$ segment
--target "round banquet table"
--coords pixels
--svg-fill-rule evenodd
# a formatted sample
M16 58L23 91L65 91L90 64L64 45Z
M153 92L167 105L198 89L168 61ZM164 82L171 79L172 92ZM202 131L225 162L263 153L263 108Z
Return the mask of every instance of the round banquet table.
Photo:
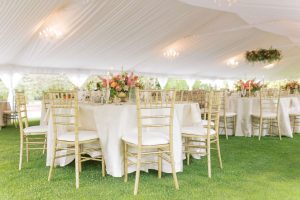
M95 104L89 104L79 103L80 129L97 131L102 145L102 150L106 164L106 169L107 173L115 177L121 177L123 174L123 147L121 139L124 134L137 129L136 105L127 104L121 105L107 104L103 105ZM182 126L190 126L194 124L201 124L201 112L198 103L192 103L190 104L175 104L174 115L173 141L174 149L174 156L176 171L179 172L183 170L183 163L181 129ZM49 166L52 160L53 138L53 129L51 115L49 115L48 127L47 156L47 166ZM71 162L75 157L59 158L56 164L64 166ZM163 166L163 172L171 173L171 166L164 161ZM147 165L142 168L142 170L147 171L150 169L157 169L157 165ZM133 165L129 168L129 172L135 171L135 165ZM157 159L154 155L151 159ZM94 155L97 155L96 151Z
M243 98L239 97L228 97L228 111L237 113L236 126L236 131L235 136L246 136L250 137L258 134L258 131L252 134L251 125L251 114L255 114L259 113L260 101L258 97ZM300 110L300 102L299 104L300 97L281 97L279 107L279 117L281 133L282 135L293 138L292 130L289 117L289 113L291 112ZM297 128L296 131L300 131Z

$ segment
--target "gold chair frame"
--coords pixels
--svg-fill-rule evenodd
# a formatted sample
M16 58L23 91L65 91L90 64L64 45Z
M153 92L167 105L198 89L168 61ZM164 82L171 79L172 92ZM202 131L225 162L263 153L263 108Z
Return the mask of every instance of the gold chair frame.
M174 107L176 92L172 90L142 90L136 89L137 116L138 130L138 143L136 144L123 140L124 146L124 181L127 182L128 178L128 166L132 165L136 165L136 171L134 191L135 196L138 192L138 188L140 176L140 169L142 164L158 163L158 178L161 178L162 172L162 160L168 161L171 165L173 177L174 184L176 189L180 189L179 188L177 177L175 169L175 165L173 151L173 129ZM143 145L142 142L143 132L143 128L168 128L169 132L169 144L151 145ZM162 115L143 115L144 110L162 110L164 109L168 109L170 114ZM162 124L158 123L154 124L145 124L143 120L148 120L150 119L157 119L161 120L165 119L169 121L167 124ZM150 155L157 155L158 158L157 162L142 162L141 160L142 156L148 156ZM137 150L137 152L129 152L129 146L133 149ZM129 160L130 156L136 158L136 162ZM172 94L169 96L166 94Z
M26 161L29 162L29 156L30 150L43 150L43 154L44 154L46 150L47 136L47 132L45 132L35 133L34 135L26 134L25 135L24 129L29 127L29 124L27 114L26 98L24 92L16 92L16 105L19 123L20 133L20 151L19 166L19 170L23 169L22 168L23 156L23 151L26 151ZM24 147L25 144L25 149Z
M259 116L252 114L251 117L252 129L252 133L253 135L255 129L259 129L259 139L260 141L263 131L264 130L269 130L269 135L273 134L273 129L277 127L277 131L280 141L281 139L281 134L280 125L279 114L280 94L280 90L278 89L261 89L260 92L260 99ZM276 117L270 117L264 116L264 113L275 113ZM277 112L274 112L274 107L276 111Z
M79 187L79 177L82 170L82 163L89 160L98 161L102 162L102 176L105 176L105 162L103 154L96 158L86 156L89 152L96 151L101 151L102 149L101 143L99 138L95 139L91 139L79 141L79 112L77 91L66 91L64 92L53 92L49 93L51 101L51 112L53 124L54 132L54 142L52 152L52 160L50 168L48 177L48 181L51 181L53 171L55 167L55 160L62 157L71 156L75 156L75 167L76 185L76 189L80 188ZM72 128L75 134L75 141L67 141L58 139L58 131L59 127ZM97 148L83 148L83 144L94 144L94 142L101 145ZM56 156L57 152L64 151L66 150L71 152L64 155ZM68 109L68 114L60 113L60 109Z
M211 150L217 150L218 157L220 168L223 169L223 165L222 163L220 146L219 141L219 120L221 101L221 92L217 91L210 91L208 97L208 109L207 118L208 122L207 127L207 134L200 135L195 133L195 134L188 133L182 132L184 150L182 151L186 154L187 160L187 164L190 165L190 154L196 154L202 156L207 156L208 173L208 177L211 178ZM211 134L211 128L215 129L215 134ZM213 142L216 146L216 148L212 148L211 145ZM205 150L205 152L201 152L201 149ZM212 122L215 124L212 126Z

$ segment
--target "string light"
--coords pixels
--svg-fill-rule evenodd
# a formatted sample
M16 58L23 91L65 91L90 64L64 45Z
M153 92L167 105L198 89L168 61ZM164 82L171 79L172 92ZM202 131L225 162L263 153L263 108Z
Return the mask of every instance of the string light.
M230 59L226 62L227 65L233 68L237 67L239 64L240 63L236 60L232 58Z
M39 32L40 37L50 39L58 39L62 37L63 36L63 32L59 30L59 29L52 26L48 26L50 27L45 27L44 29Z
M166 50L163 54L165 57L173 59L179 56L179 52L175 49L170 49Z

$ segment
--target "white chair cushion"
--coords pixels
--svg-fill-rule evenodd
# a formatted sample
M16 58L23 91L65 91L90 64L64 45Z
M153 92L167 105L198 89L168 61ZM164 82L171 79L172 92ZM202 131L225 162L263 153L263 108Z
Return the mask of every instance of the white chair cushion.
M262 118L276 118L277 116L277 114L275 113L262 113ZM260 114L252 114L252 116L259 118L260 118Z
M24 129L24 134L27 135L35 135L46 134L47 132L48 127L46 126L31 126Z
M231 112L226 112L226 117L232 117L237 115L237 113Z
M207 135L208 128L207 130L207 128L203 128L198 126L190 126L188 127L183 127L181 130L182 133L184 134L199 135L203 136ZM210 129L210 135L212 135L216 134L216 131L212 129Z
M78 138L80 142L84 141L91 140L99 138L99 137L96 131L80 130L78 132ZM59 133L57 137L58 140L68 141L73 142L71 141L75 141L75 132L73 131L69 131L71 132L67 132Z
M208 126L208 120L201 120L201 124L204 126ZM214 122L212 120L211 122L211 126L214 126Z
M166 133L160 132L144 131L142 135L142 145L159 145L168 144L169 142L168 135L164 134ZM130 133L123 136L122 139L123 140L129 143L138 144L138 133L136 132L132 133Z
M295 115L293 116L300 115L300 110L298 109L290 109L289 114L290 115Z

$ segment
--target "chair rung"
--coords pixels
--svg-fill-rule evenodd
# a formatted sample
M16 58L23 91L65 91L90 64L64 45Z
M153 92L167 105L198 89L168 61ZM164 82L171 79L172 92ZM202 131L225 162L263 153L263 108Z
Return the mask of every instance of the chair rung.
M75 115L61 114L55 114L52 116L59 117L77 117Z
M70 126L75 125L75 123L68 123L56 122L52 122L56 125Z
M142 119L146 119L157 118L170 118L170 116L168 115L155 115L151 116L141 116Z
M152 127L168 127L171 125L167 124L153 124L145 125L146 124L142 125L143 128Z
M55 159L69 156L75 156L74 152L73 154L70 153L68 154L57 156L55 156Z
M39 149L38 147L34 148L29 147L28 150L44 150L44 148L40 147ZM22 150L25 151L27 149L25 148Z
M154 106L144 107L142 105L140 109L170 109L173 107L167 106Z
M45 144L45 142L24 142L24 144Z

